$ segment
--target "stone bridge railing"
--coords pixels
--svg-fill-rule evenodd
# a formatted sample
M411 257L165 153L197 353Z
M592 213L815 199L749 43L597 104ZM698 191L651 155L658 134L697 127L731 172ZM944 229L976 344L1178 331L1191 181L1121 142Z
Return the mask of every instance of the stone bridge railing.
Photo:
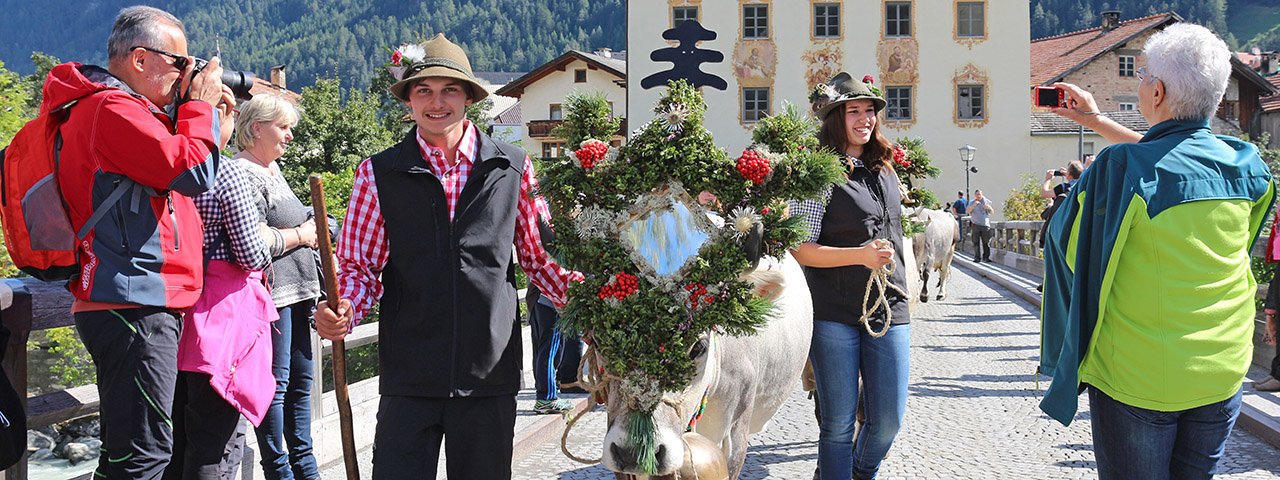
M98 413L100 407L97 386L91 384L28 397L28 354L27 345L31 332L74 325L70 309L71 297L63 283L47 283L29 278L0 280L0 320L11 333L1 365L20 396L25 398L29 429L35 429ZM340 462L342 453L337 407L333 392L322 392L323 380L333 375L322 367L325 363L318 357L315 362L314 383L312 399L314 452L321 465ZM376 421L378 394L378 376L349 385L354 425L373 425ZM365 324L357 327L345 342L347 350L379 341L377 324ZM257 467L256 438L250 431L241 477L246 480L261 478L261 469ZM25 458L16 465L3 472L3 480L27 480L28 466ZM357 450L373 444L373 428L355 428ZM312 333L313 351L322 351L324 355L331 355L332 345ZM76 479L90 479L90 473Z
M992 221L993 235L991 243L992 259L996 262L1042 279L1044 274L1043 252L1040 246L1040 229L1043 222L1039 221ZM1268 369L1276 348L1266 344L1261 340L1265 320L1260 309L1257 314L1254 341L1254 363ZM962 239L958 250L973 255L973 241L970 228L966 225L965 232L967 237ZM1259 236L1252 249L1251 256L1264 257L1267 239L1265 234ZM1262 299L1266 296L1268 285L1258 284L1257 298Z

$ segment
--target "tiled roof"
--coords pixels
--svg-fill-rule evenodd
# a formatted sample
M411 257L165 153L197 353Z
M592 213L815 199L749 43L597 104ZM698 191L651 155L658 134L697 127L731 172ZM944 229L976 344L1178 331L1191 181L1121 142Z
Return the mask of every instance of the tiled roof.
M1059 115L1049 112L1031 112L1031 133L1077 133L1080 125ZM1103 114L1125 127L1138 132L1145 132L1149 127L1141 113L1136 110L1132 111L1125 111L1105 112ZM1086 129L1086 133L1095 133L1091 130Z
M1107 30L1099 27L1033 40L1031 44L1031 83L1037 85L1055 82L1100 56L1123 45L1137 36L1151 29L1182 21L1181 17L1174 13L1163 13L1122 22L1113 29Z
M253 80L254 83L250 90L251 95L268 94L268 93L281 96L292 103L296 105L300 104L301 95L295 92L285 89L273 84L269 81L255 76Z
M502 87L495 92L497 94L519 98L526 87L555 71L559 70L576 60L581 60L593 67L609 73L617 77L621 82L626 80L626 61L577 50L568 50L567 52Z
M518 125L522 122L521 117L521 108L520 103L518 101L496 115L494 117L493 123L497 125Z
M1276 94L1268 97L1260 98L1260 105L1263 112L1280 112L1280 94ZM1280 89L1280 74L1274 74L1265 78L1269 83L1279 89Z

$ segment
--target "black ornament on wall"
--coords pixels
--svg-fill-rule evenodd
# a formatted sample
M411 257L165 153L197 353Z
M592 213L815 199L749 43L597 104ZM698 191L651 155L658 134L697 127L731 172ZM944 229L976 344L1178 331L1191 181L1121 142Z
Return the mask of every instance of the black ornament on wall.
M695 87L707 86L721 90L727 90L727 82L718 76L701 71L701 63L718 63L724 61L724 56L721 52L697 48L697 42L713 40L718 37L716 33L705 28L696 21L690 20L681 23L677 27L663 31L663 39L679 41L678 46L659 49L651 52L650 59L657 62L671 62L673 65L671 69L653 74L643 79L640 85L644 90L666 85L669 81L683 79L689 82Z

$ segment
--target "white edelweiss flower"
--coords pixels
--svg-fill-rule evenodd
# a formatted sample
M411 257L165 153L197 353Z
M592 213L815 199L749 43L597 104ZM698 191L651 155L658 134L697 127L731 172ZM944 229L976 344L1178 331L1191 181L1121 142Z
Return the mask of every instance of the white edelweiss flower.
M683 104L673 103L665 111L661 113L663 121L665 122L667 131L673 133L682 130L684 123L688 116L688 112Z
M579 237L585 240L590 239L602 239L607 237L614 227L616 217L615 213L595 206L584 208L575 219L575 228L577 229Z
M663 393L659 387L659 382L652 377L639 371L633 371L624 378L619 388L620 392L634 410L643 411L651 411L661 398Z
M839 92L830 84L823 83L820 88L822 95L826 97L829 100L833 100L840 97Z
M408 65L421 62L425 59L425 51L421 45L417 44L405 44L400 46L397 50L402 55L402 63L408 60Z
M730 217L733 226L736 231L734 235L743 235L750 231L754 225L761 221L760 215L755 212L753 207L738 207L733 210Z

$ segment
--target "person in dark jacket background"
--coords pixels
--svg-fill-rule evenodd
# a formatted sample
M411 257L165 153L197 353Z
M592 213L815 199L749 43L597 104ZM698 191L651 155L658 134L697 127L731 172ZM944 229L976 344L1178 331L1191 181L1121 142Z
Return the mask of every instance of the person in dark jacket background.
M872 89L869 76L858 82L842 71L811 98L822 125L819 135L820 144L844 157L848 181L833 186L823 199L791 203L791 213L807 219L811 232L809 239L791 252L804 269L814 303L814 330L810 353L821 411L819 425L818 474L825 479L874 478L902 423L906 409L910 329L902 240L900 182L891 165L894 148L880 133L878 115L887 102ZM887 306L868 312L862 302L870 287L870 295L884 295ZM853 436L860 387L866 420L855 443ZM887 277L887 285L871 284L873 272L898 264Z
M75 246L81 263L79 276L70 280L76 329L94 361L101 404L102 453L94 477L110 479L158 478L170 460L173 436L169 417L177 373L176 356L180 324L178 310L192 306L201 294L203 271L201 220L191 200L215 184L220 147L220 118L214 107L222 97L221 68L216 56L199 75L192 76L193 58L188 56L184 25L169 13L140 5L121 10L108 38L108 69L68 62L52 69L46 81L42 109L58 108L77 100L61 130L64 139L58 178L74 229L80 229L99 208L105 209L101 218ZM123 199L106 202L118 186L125 189Z
M355 174L353 191L338 244L340 301L330 299L317 305L316 328L324 338L339 339L379 301L380 399L373 463L373 479L435 478L441 443L447 437L447 469L449 478L510 479L515 417L515 396L520 386L521 347L512 248L529 280L558 307L564 306L567 286L583 277L554 263L540 242L538 222L550 217L545 201L539 194L531 162L523 150L488 137L465 119L465 108L488 95L473 75L465 52L440 34L427 42L397 51L399 64L391 93L408 106L416 126L397 144L360 163Z

